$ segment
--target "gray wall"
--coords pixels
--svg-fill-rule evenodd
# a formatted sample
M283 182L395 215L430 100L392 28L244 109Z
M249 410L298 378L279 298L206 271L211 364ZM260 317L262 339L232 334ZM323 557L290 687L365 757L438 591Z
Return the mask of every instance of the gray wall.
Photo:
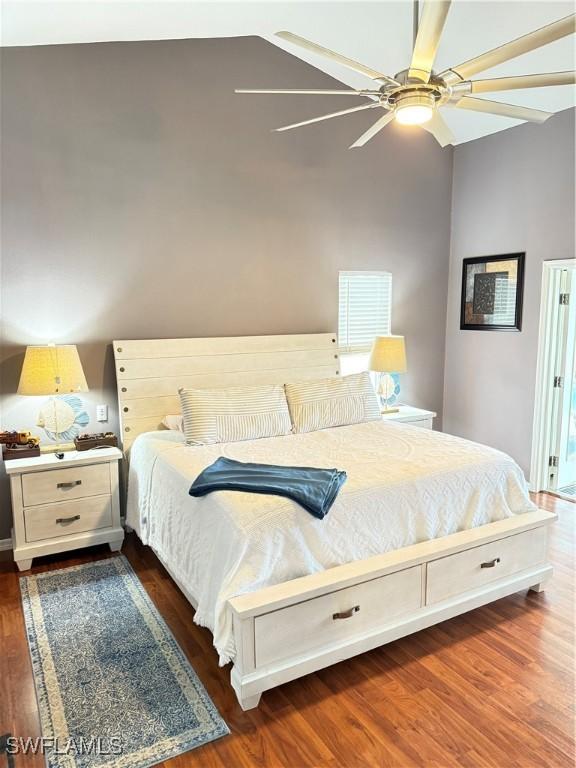
M369 111L283 134L271 133L271 127L344 108L342 98L240 96L232 93L234 87L338 87L332 79L258 38L103 44L4 49L2 53L2 176L4 197L2 286L4 347L1 368L5 398L4 427L33 427L40 400L14 396L25 344L50 341L78 343L91 391L87 401L92 412L97 401L116 405L110 341L114 338L182 337L332 331L337 326L337 274L340 269L385 269L394 273L393 331L407 336L409 368L405 383L405 400L441 411L450 227L452 150L442 150L425 131L390 128L363 149L346 149L378 116ZM4 492L0 538L9 535L9 513ZM114 413L109 426L118 429Z
M451 259L449 286L446 346L444 430L496 447L513 455L528 476L530 465L542 269L544 260L573 258L575 253L574 146L575 110L565 110L541 125L524 125L457 147L454 153ZM526 262L523 321L521 333L458 330L462 258L510 253L526 251Z

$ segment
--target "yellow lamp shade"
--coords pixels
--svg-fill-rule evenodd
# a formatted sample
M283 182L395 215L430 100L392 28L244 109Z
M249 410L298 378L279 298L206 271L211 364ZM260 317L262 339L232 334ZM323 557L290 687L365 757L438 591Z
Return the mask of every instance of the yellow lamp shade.
M372 348L368 367L371 371L391 373L405 373L407 369L405 345L405 341L403 336L394 336L379 336L374 340Z
M74 392L87 392L88 388L76 345L48 345L46 346L28 346L26 351L17 392L22 395L53 395Z

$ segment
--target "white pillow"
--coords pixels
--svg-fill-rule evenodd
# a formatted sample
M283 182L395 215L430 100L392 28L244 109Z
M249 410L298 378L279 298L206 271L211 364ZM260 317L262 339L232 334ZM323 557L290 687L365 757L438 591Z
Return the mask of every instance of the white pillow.
M290 383L285 386L294 432L301 433L381 419L381 410L368 373L364 372L359 374L298 383Z
M205 444L238 441L289 434L293 430L283 385L260 385L262 386L238 387L226 389L179 389L185 432L187 444Z
M170 430L184 432L184 425L183 416L180 414L176 414L174 415L166 415L162 421L163 426Z

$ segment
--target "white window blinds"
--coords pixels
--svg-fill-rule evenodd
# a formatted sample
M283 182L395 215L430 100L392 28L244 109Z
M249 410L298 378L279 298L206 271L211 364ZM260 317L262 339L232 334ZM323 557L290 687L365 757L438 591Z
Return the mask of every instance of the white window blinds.
M376 335L389 335L391 331L391 307L392 275L387 272L339 272L339 346L342 352L355 353L369 350Z

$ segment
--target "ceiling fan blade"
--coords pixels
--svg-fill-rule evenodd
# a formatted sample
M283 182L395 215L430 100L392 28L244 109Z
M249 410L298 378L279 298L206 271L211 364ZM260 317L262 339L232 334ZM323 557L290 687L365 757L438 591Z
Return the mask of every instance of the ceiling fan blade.
M280 127L272 130L280 132L318 122L333 118L339 116L349 114L357 111L379 107L380 103L369 103L332 113L296 123Z
M479 93L506 90L523 89L567 85L576 83L576 71L566 71L560 72L496 78L474 81L470 81L471 89L471 93Z
M451 3L451 0L425 0L422 13L420 17L411 63L408 74L408 78L415 78L425 83L429 81L433 63Z
M394 111L389 111L384 115L375 123L349 147L352 148L362 147L381 130L394 118Z
M451 85L463 80L467 80L476 73L481 72L559 39L576 31L576 14L573 14L491 50L447 70L438 76Z
M366 76L371 79L394 85L400 85L397 81L373 69L351 59L328 49L313 42L287 31L281 31L274 34L278 37L311 52L329 59Z
M464 97L458 103L454 105L455 108L464 109L492 114L530 122L542 123L554 114L553 113L515 105L511 105L489 100L468 97Z
M334 89L314 90L282 89L235 89L234 93L245 94L279 94L324 95L342 95L365 96L381 96L380 91L376 90L338 90Z
M442 147L449 145L454 144L455 138L441 114L436 110L432 118L425 123L421 123L421 127L433 135L434 137Z

